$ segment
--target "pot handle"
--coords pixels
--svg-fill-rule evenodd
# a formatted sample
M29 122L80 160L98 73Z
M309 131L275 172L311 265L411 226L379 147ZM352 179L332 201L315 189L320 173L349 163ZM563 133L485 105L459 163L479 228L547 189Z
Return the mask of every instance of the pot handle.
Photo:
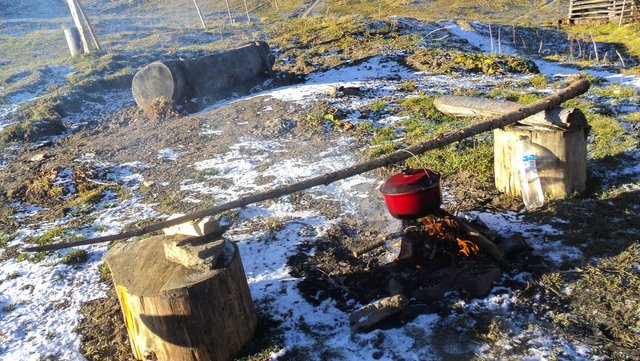
M415 158L415 159L418 164L420 168L427 170L426 166L425 166L415 154L405 149L401 149L399 150L409 154ZM411 167L409 167L405 162L406 167L402 170L402 173L406 174L410 174Z

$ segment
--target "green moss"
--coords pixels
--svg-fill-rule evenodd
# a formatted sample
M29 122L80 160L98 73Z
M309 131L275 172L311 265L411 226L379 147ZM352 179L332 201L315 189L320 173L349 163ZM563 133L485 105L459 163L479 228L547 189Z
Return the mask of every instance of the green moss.
M619 84L611 83L603 87L594 87L590 90L597 95L603 97L608 97L618 99L625 99L634 97L638 95L638 91L635 87L627 86L623 86Z
M84 189L79 189L79 192L69 199L65 204L69 207L74 207L86 205L90 205L98 203L104 196L104 192L109 186L101 185L94 188Z
M81 249L77 249L69 252L63 256L62 261L64 264L71 265L76 265L84 263L88 260L88 255L87 251Z
M2 311L6 313L9 313L15 310L16 306L14 303L10 303L10 304L5 305L2 307Z
M483 73L489 75L508 73L537 73L538 69L533 63L520 57L515 56L479 53L465 52L454 50L434 49L419 49L406 58L406 62L417 70L443 74L458 72Z
M547 76L543 74L537 74L531 78L530 81L533 86L538 89L543 89L547 87L549 83L549 80Z
M52 244L55 240L60 238L68 229L64 226L57 226L52 228L33 240L32 242L42 246Z
M4 233L5 232L0 231L0 247L5 247L9 242L12 238Z
M103 262L99 264L98 269L100 276L100 280L103 282L109 282L111 279L111 272L109 266L104 262Z
M627 114L624 120L629 123L640 123L640 112L635 112Z
M588 144L588 149L592 157L596 159L617 155L623 152L633 146L635 142L632 135L622 127L620 123L616 119L603 115L588 113L587 118L592 127L591 131L594 136L592 142Z

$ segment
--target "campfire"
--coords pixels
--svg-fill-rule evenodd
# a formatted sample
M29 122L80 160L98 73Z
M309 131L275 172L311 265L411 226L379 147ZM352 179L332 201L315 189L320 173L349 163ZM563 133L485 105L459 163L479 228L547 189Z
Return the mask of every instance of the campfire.
M430 303L443 297L447 291L461 291L469 297L482 297L489 293L493 283L500 279L502 272L498 266L503 258L503 251L468 223L445 210L441 208L440 175L428 170L408 168L390 177L380 188L391 215L402 220L402 230L386 236L383 240L354 251L354 257L388 246L389 240L400 239L391 246L400 249L393 261L374 272L387 278L389 296L375 301L357 310L350 316L353 331L368 329L389 316L398 314L412 303L412 299L422 303Z

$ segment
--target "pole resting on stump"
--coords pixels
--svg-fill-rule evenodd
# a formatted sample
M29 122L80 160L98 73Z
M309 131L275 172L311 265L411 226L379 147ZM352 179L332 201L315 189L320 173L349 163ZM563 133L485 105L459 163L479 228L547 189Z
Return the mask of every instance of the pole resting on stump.
M399 150L388 155L332 172L263 192L244 196L230 202L172 219L154 224L135 230L113 235L73 242L67 242L27 248L25 251L33 252L54 250L77 246L92 244L139 236L181 223L218 214L228 210L271 199L277 198L321 185L325 185L379 168L403 161L415 155L419 154L451 144L478 134L507 126L546 109L555 107L566 101L586 92L591 84L586 80L580 79L567 87L530 105L524 105L518 110L477 123L464 128L441 134L436 137L415 145Z

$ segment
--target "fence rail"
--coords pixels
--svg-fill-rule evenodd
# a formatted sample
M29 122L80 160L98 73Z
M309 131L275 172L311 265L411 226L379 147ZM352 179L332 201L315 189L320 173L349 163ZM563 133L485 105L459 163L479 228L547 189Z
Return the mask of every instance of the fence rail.
M640 19L640 15L638 10L639 0L571 0L569 11L569 20L574 21L616 22L620 22L636 21Z

